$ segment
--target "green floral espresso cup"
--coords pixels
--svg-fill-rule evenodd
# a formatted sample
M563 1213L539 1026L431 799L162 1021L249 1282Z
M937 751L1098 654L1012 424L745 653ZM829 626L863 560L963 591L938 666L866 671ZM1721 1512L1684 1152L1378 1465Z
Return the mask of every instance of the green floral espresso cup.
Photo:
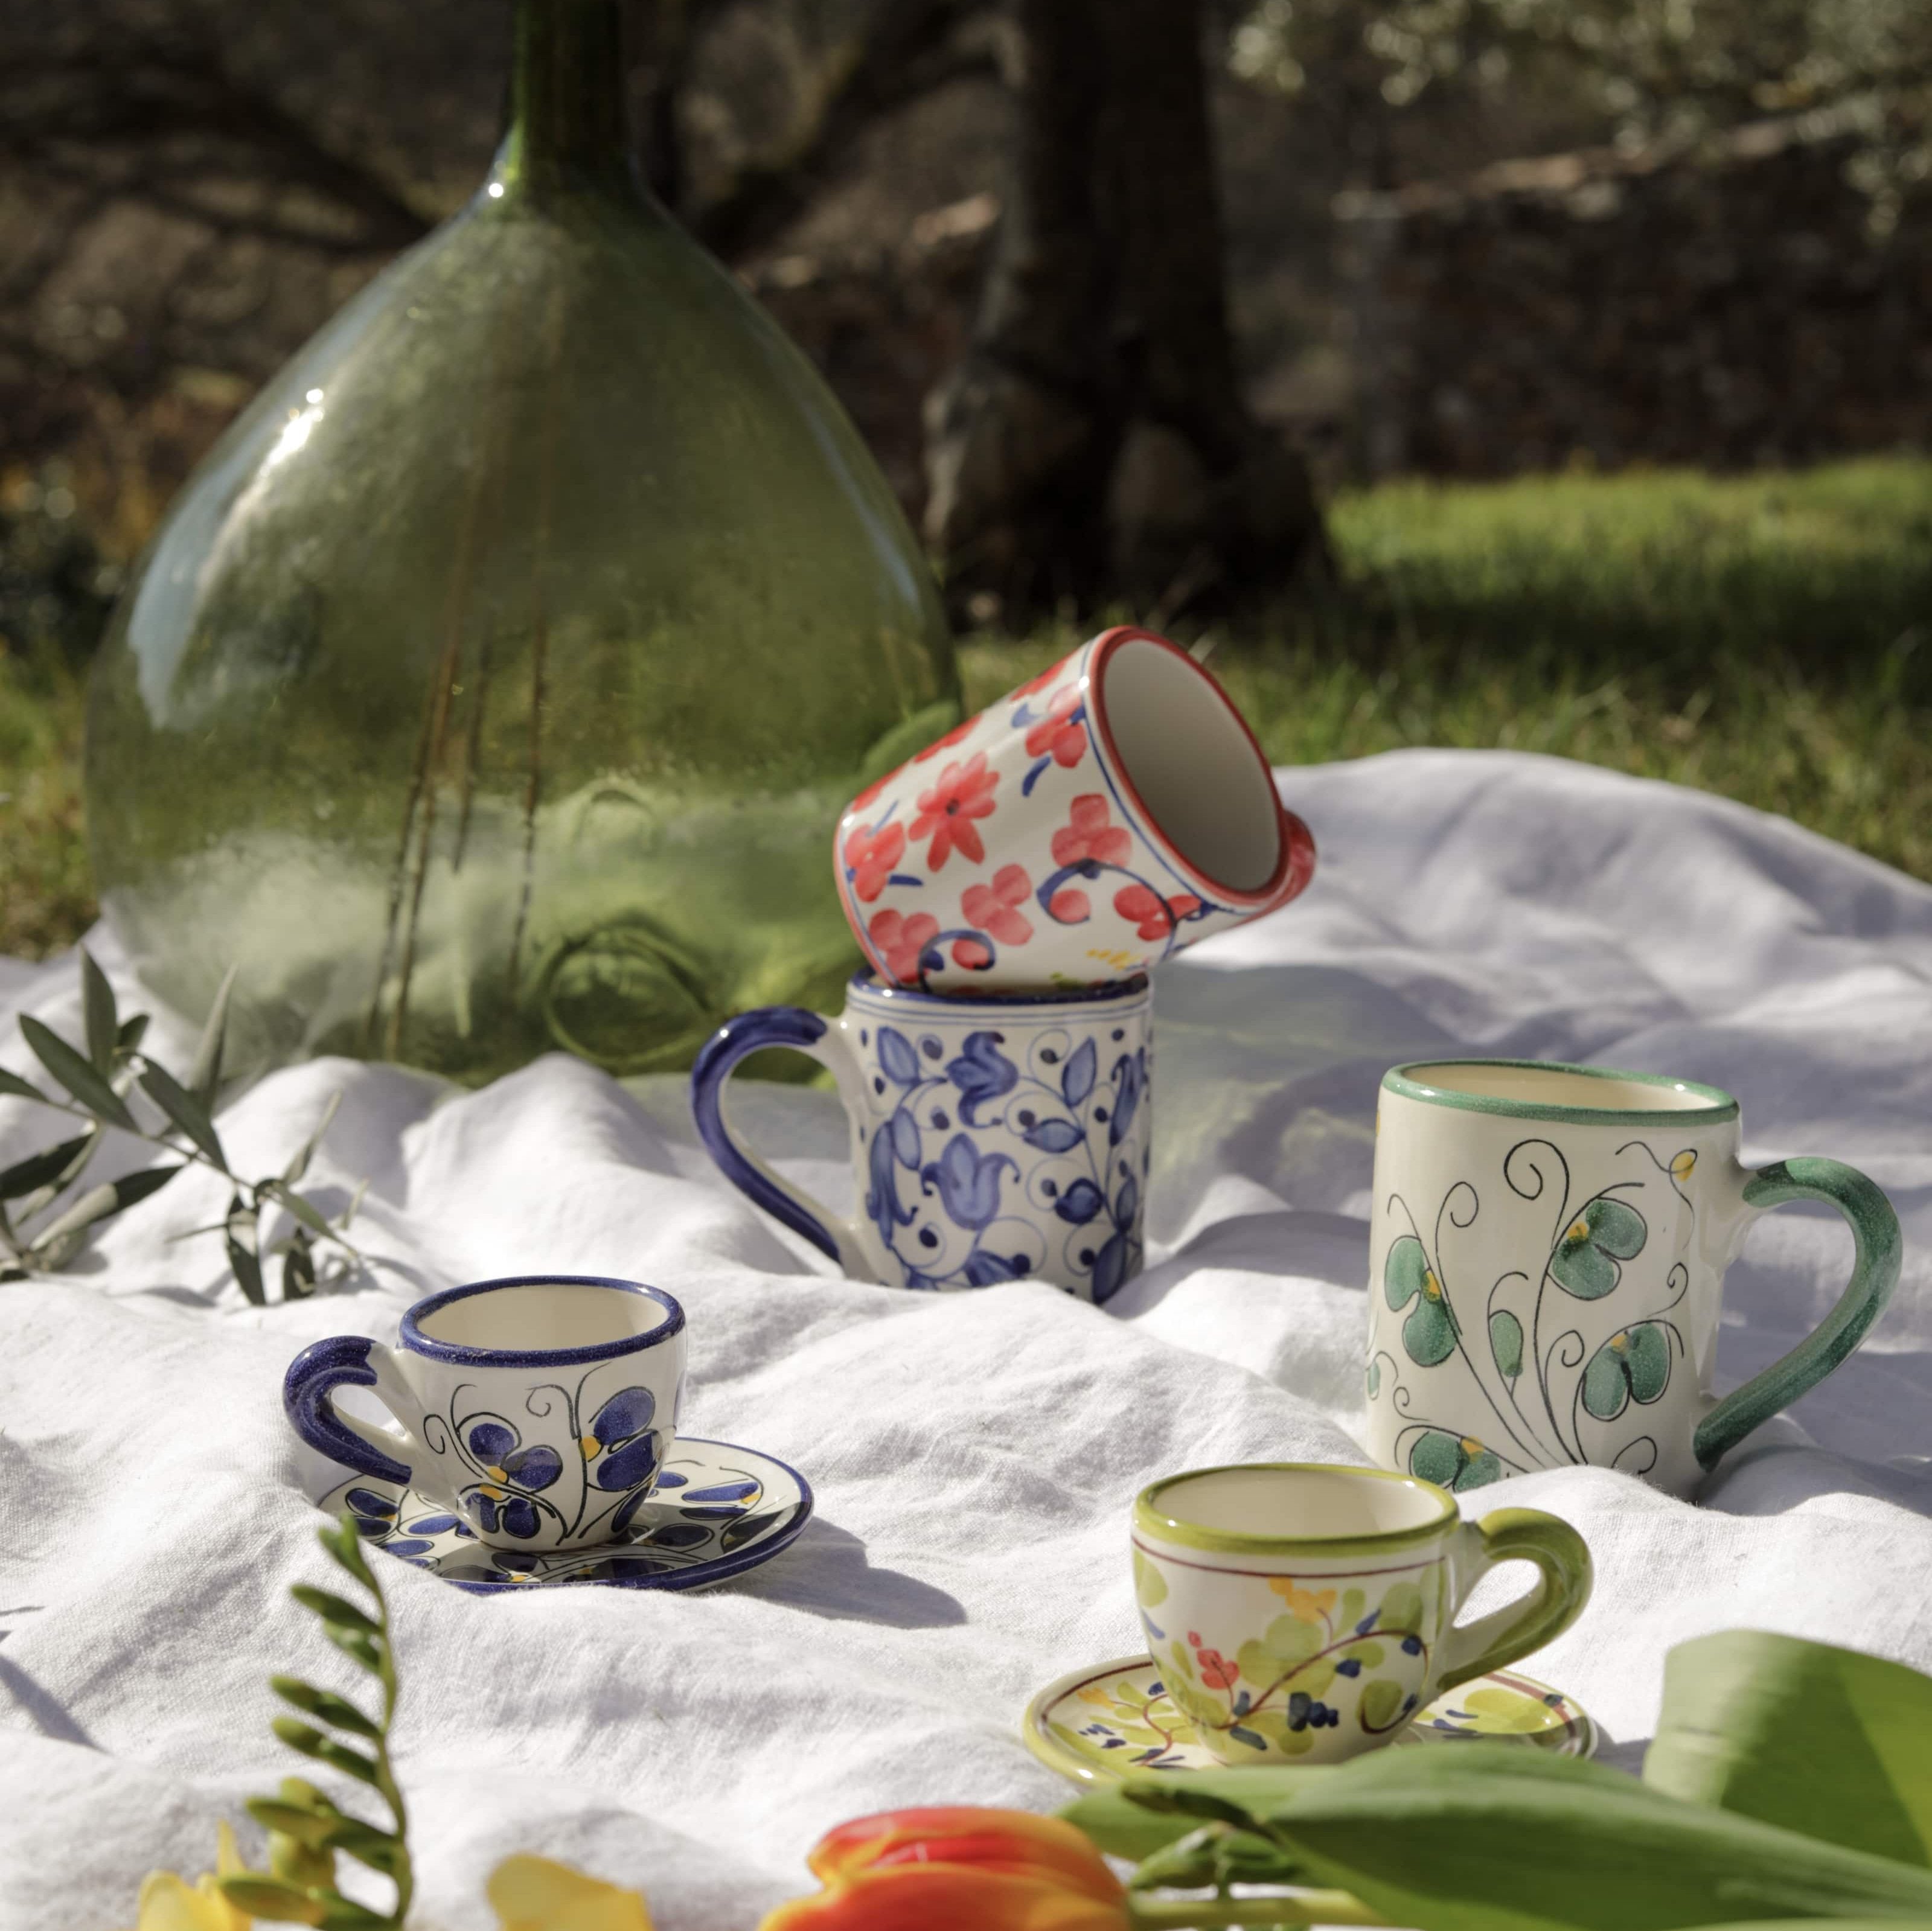
M1378 1115L1370 1255L1365 1446L1382 1465L1464 1491L1520 1471L1579 1464L1612 1467L1684 1495L1726 1451L1844 1360L1886 1305L1900 1273L1900 1232L1894 1211L1872 1180L1834 1160L1797 1157L1754 1171L1740 1165L1738 1103L1720 1090L1668 1077L1534 1062L1466 1060L1404 1065L1384 1076ZM1724 1275L1749 1225L1765 1210L1800 1198L1834 1205L1851 1224L1857 1253L1850 1280L1832 1313L1795 1349L1720 1402L1712 1392Z
M1466 1524L1450 1493L1432 1483L1368 1469L1282 1462L1209 1468L1169 1477L1142 1492L1135 1504L1132 1540L1136 1601L1152 1656L1201 1745L1226 1765L1336 1762L1393 1741L1441 1691L1510 1663L1550 1642L1574 1621L1590 1597L1593 1571L1586 1546L1570 1526L1540 1511L1508 1509ZM1498 1564L1519 1560L1534 1564L1540 1578L1528 1595L1464 1627L1454 1620L1480 1576Z

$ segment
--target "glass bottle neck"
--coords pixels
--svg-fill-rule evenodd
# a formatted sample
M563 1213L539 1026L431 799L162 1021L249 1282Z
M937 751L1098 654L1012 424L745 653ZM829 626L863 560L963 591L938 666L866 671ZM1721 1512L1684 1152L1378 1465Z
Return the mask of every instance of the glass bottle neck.
M509 130L492 169L491 191L539 196L561 189L601 189L629 195L635 187L626 122L620 0L517 0Z

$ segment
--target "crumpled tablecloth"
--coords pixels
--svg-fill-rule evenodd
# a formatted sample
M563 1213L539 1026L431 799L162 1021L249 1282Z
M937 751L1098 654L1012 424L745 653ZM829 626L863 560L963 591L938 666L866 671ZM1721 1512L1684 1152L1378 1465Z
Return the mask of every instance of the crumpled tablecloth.
M1278 775L1322 847L1316 884L1281 914L1203 946L1160 974L1150 1267L1102 1311L1034 1283L930 1297L845 1282L720 1181L694 1141L679 1080L626 1084L558 1056L472 1093L397 1069L325 1060L277 1072L230 1104L220 1125L238 1165L278 1167L339 1089L344 1104L310 1180L329 1204L367 1177L360 1238L388 1264L363 1291L254 1310L228 1279L218 1238L172 1239L220 1214L219 1183L191 1176L128 1214L61 1280L0 1288L0 1919L4 1931L106 1931L130 1923L142 1873L212 1863L214 1820L300 1765L268 1735L270 1671L350 1676L286 1588L328 1578L278 1392L290 1356L328 1332L392 1333L411 1299L464 1279L549 1269L643 1277L682 1297L692 1321L690 1431L770 1449L808 1475L819 1513L787 1555L707 1594L588 1590L478 1598L387 1561L405 1684L398 1738L428 1927L485 1927L482 1880L500 1855L531 1849L646 1891L662 1931L725 1931L809 1886L802 1856L823 1829L860 1813L937 1801L1052 1807L1072 1793L1022 1748L1017 1720L1036 1687L1136 1646L1124 1532L1132 1495L1160 1472L1242 1458L1356 1459L1374 1093L1390 1063L1463 1048L1690 1075L1741 1096L1748 1158L1822 1152L1862 1165L1888 1189L1907 1228L1905 1275L1892 1309L1851 1363L1720 1468L1694 1507L1604 1471L1548 1472L1481 1492L1477 1507L1531 1503L1574 1521L1594 1551L1599 1584L1582 1621L1528 1666L1582 1699L1629 1764L1654 1721L1666 1649L1696 1633L1742 1624L1789 1630L1932 1666L1932 889L1781 821L1712 797L1531 755L1420 751ZM1825 1313L1845 1277L1850 1239L1834 1216L1791 1209L1758 1224L1730 1280L1719 1367L1724 1386L1762 1366ZM843 1123L828 1092L739 1083L738 1113L787 1169L834 1197L846 1186ZM26 1066L14 1012L80 1030L72 961L0 964L0 1061ZM0 1100L0 1159L53 1137L24 1103ZM135 996L104 931L99 955Z

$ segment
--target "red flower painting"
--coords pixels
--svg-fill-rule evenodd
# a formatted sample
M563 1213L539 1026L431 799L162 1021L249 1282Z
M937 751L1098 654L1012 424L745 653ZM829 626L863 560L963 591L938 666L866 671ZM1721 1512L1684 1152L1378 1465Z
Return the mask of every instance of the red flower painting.
M929 870L938 871L956 848L973 863L983 862L985 850L975 820L991 814L995 808L992 794L999 781L999 775L986 770L985 754L976 753L969 760L946 765L934 787L919 796L919 814L910 827L910 837L915 841L929 837L932 841L926 861Z
M877 899L904 851L907 841L903 826L890 823L878 828L856 827L847 837L844 848L844 863L850 872L853 892L860 901L868 904Z
M889 973L896 982L910 985L917 982L922 956L940 932L938 919L922 912L908 917L889 908L874 914L866 928L875 955L884 958Z
M1089 861L1105 865L1123 865L1131 854L1132 840L1127 830L1112 825L1106 799L1099 793L1077 795L1071 802L1070 823L1056 830L1052 839L1052 853L1056 863L1064 867Z
M1082 707L1081 688L1077 684L1067 686L1053 698L1046 715L1032 726L1025 739L1028 755L1036 757L1050 754L1054 762L1065 769L1078 763L1086 751L1088 739L1084 724L1075 719L1072 715Z
M1138 937L1144 941L1164 938L1181 920L1199 910L1202 901L1192 894L1181 893L1165 901L1147 886L1138 883L1124 888L1114 897L1114 909L1120 917L1136 922Z
M967 923L1008 946L1023 946L1033 937L1033 928L1018 908L1026 902L1032 888L1026 870L1017 865L1007 865L995 873L991 884L978 884L967 888L962 897L962 910Z

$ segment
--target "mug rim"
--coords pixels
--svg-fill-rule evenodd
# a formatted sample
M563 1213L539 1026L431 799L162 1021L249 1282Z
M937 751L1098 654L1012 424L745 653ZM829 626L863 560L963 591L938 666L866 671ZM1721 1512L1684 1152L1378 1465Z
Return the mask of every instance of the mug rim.
M1068 1006L1096 1006L1109 1003L1138 1004L1149 997L1150 981L1145 972L1095 986L1059 988L1047 992L1010 991L996 988L974 994L936 993L890 981L870 964L856 972L847 983L848 997L877 1000L890 1005L923 1006L946 1009L954 1012Z
M1217 1553L1259 1555L1294 1553L1324 1556L1362 1555L1415 1546L1438 1540L1461 1521L1460 1507L1450 1492L1422 1477L1384 1469L1353 1465L1289 1461L1227 1464L1187 1470L1162 1477L1142 1490L1135 1500L1134 1528L1179 1546ZM1298 1536L1210 1528L1162 1512L1158 1499L1162 1492L1179 1483L1210 1475L1257 1470L1396 1482L1432 1497L1438 1505L1436 1516L1426 1522L1389 1531Z
M1689 1126L1711 1126L1738 1117L1740 1105L1735 1096L1714 1086L1672 1075L1562 1062L1468 1055L1408 1062L1390 1069L1382 1076L1382 1090L1420 1103L1498 1117L1575 1125L1598 1124L1621 1127L1670 1120ZM1434 1069L1478 1067L1562 1074L1663 1088L1698 1095L1707 1103L1701 1106L1654 1109L1598 1108L1461 1093L1430 1084L1420 1076Z
M644 1283L614 1277L541 1273L520 1276L500 1277L442 1290L417 1302L403 1315L399 1327L399 1345L412 1354L447 1364L480 1367L524 1368L577 1365L613 1360L648 1350L674 1338L686 1329L686 1316L681 1304L666 1291ZM508 1288L550 1285L596 1287L650 1298L664 1311L665 1318L645 1333L578 1347L550 1349L500 1349L441 1341L423 1333L418 1321L454 1303L484 1293Z
M1138 820L1165 857L1190 879L1204 885L1232 910L1270 909L1292 877L1295 866L1291 816L1281 799L1271 766L1246 718L1220 683L1204 666L1169 639L1135 625L1110 626L1090 641L1089 658L1082 674L1090 700L1090 714L1106 765ZM1137 640L1155 644L1176 658L1208 687L1237 724L1264 774L1274 809L1278 845L1276 862L1262 886L1245 891L1226 884L1181 853L1142 798L1120 754L1108 718L1102 673L1112 655L1124 645Z

